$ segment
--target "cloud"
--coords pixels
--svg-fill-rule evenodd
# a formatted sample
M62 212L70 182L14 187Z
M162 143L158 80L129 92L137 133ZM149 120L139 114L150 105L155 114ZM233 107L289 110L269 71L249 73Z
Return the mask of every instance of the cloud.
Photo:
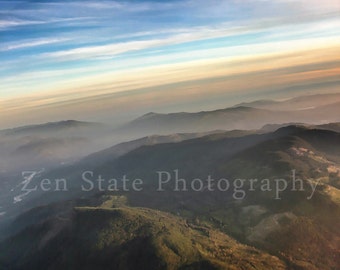
M13 50L20 49L35 47L39 46L48 45L65 42L71 40L68 38L48 38L44 39L26 40L24 40L20 42L4 44L0 46L0 51L9 51Z
M40 21L28 20L23 20L15 19L13 20L0 20L0 30L12 27L27 25L39 24L44 23Z
M280 2L284 3L288 5L293 5L296 7L300 7L300 9L310 10L319 11L329 11L336 12L340 10L340 4L339 0L322 0L324 1L316 0L278 0L278 2Z
M81 21L80 22L83 23L82 21L92 19L92 17L76 17L72 18L60 18L48 19L32 20L14 19L0 20L0 32L2 29L2 31L6 30L10 28L21 26L38 25L44 24L61 23L68 23L68 25L72 25L69 23L77 22Z
M338 27L340 20L336 19L313 20L313 18L308 16L304 18L291 18L289 21L287 18L265 19L249 21L237 24L234 24L226 22L209 26L182 28L176 28L156 29L144 32L136 32L113 36L117 39L125 38L130 39L142 37L146 39L142 40L135 40L120 42L114 42L103 45L91 46L84 45L73 49L63 50L42 54L41 57L45 59L49 58L60 61L84 60L89 59L107 60L121 54L151 49L161 48L169 46L204 40L213 40L219 38L233 37L247 34L266 33L262 38L266 40L273 38L292 39L301 39L310 37L324 36L330 33L333 35L339 35Z
M71 60L95 58L108 57L113 57L123 53L159 47L164 46L180 44L195 41L242 34L252 31L246 27L231 27L225 24L224 27L198 27L183 29L169 29L157 32L157 31L146 33L140 33L132 34L132 37L136 35L151 35L150 39L138 41L131 41L107 44L108 45L92 46L87 46L66 50L58 51L49 53L45 53L41 56L44 58L54 58L62 60ZM170 33L176 33L171 35L167 35L162 38L153 38L153 35L166 34ZM125 36L129 38L129 35Z
M47 57L63 59L71 60L93 58L97 57L110 55L111 56L130 51L139 50L152 47L158 44L158 45L162 43L160 40L149 40L147 41L135 41L122 43L118 43L100 46L96 46L84 47L67 50L54 52L50 53L46 53L42 55L43 58Z
M156 10L167 10L176 9L180 8L184 6L188 6L188 4L192 5L193 2L190 0L185 0L181 1L122 1L80 1L58 2L45 2L40 3L41 6L64 7L77 7L83 9L90 9L105 10L109 9L117 10L123 12L142 12Z
M131 64L136 64L136 60L114 61L102 65L97 65L75 69L71 68L56 70L20 73L20 81L17 76L4 78L1 89L11 89L8 98L18 90L18 95L27 95L24 93L36 92L38 98L42 97L45 91L50 92L56 91L62 98L80 97L84 95L88 96L109 93L178 82L217 76L223 76L276 68L301 64L317 63L319 61L325 61L335 60L334 52L340 48L340 43L333 44L321 39L311 39L297 42L293 41L265 43L254 45L250 48L246 45L215 49L198 50L189 55L185 52L168 55L163 55L156 57L152 56L138 60L139 67L131 68ZM182 63L177 63L162 65L158 63L168 62L172 59L183 59ZM23 85L26 92L19 92ZM306 52L306 48L317 51ZM115 71L114 67L121 67ZM237 66L233 63L242 63ZM313 46L306 46L313 43ZM279 54L283 54L280 59Z

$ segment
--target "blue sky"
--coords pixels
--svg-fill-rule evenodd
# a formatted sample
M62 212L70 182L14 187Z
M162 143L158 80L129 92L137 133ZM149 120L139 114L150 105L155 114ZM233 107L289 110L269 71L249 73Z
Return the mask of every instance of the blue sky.
M137 1L18 1L0 1L0 91L0 109L8 115L12 112L19 118L21 110L40 106L65 102L121 92L159 85L197 79L205 79L233 71L232 69L219 71L215 66L210 69L211 75L199 70L215 61L260 56L310 49L337 48L340 42L340 5L338 0L326 0L321 2L317 0L279 0L275 1L261 0L227 0ZM180 73L180 69L185 70L187 77ZM59 115L54 118L66 116Z

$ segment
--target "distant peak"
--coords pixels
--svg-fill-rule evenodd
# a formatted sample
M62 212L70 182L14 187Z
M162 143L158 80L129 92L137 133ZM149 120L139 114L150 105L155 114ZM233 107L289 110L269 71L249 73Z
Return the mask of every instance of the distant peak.
M257 100L249 102L244 102L234 105L233 108L238 107L249 107L262 105L266 105L270 104L277 103L277 101L268 99L264 99L260 100Z
M158 114L154 112L150 112L144 115L145 116L151 116L156 115Z
M95 123L81 121L75 120L63 120L65 121L56 122L56 124L67 125L86 125L93 124Z
M143 119L150 118L161 114L153 112L148 112L150 113L147 113L138 118L139 119Z
M61 121L62 124L62 122L69 123L79 123L82 121L72 120L63 120L65 121Z
M239 105L239 106L228 108L226 108L232 110L233 109L248 110L255 110L255 108L248 106L243 105Z

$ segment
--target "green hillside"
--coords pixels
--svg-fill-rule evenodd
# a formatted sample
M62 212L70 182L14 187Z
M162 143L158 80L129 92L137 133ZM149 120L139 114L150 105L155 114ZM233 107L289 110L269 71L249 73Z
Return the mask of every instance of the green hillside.
M65 218L52 218L31 226L1 245L0 258L4 265L8 265L10 269L156 269L263 269L285 269L285 264L277 258L266 254L254 248L243 245L222 233L207 227L191 225L182 219L163 212L140 208L127 208L78 207L73 209L71 217Z

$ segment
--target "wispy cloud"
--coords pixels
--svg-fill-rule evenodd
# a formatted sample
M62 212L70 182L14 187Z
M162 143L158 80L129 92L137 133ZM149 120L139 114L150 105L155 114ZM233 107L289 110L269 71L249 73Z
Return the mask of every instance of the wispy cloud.
M60 18L50 19L30 20L16 19L0 20L0 31L3 30L3 31L9 28L17 27L20 26L41 25L43 24L68 23L68 25L73 25L70 23L77 22L82 22L90 19L94 19L91 17L77 17L75 18Z
M18 42L13 43L5 44L0 45L0 51L9 51L19 49L29 48L41 46L45 45L49 45L59 43L60 43L71 40L68 38L47 38L45 39L25 40Z
M324 11L329 11L336 12L340 10L340 2L337 0L322 0L324 1L316 0L279 0L277 1L288 5L292 5L296 8L308 10L319 11L317 12ZM270 1L268 0L263 0L266 1Z
M102 65L96 65L91 67L71 68L57 70L30 72L23 73L18 76L8 77L2 80L3 89L19 90L24 83L26 91L30 92L34 91L38 92L38 97L47 89L54 89L59 92L61 96L69 96L72 92L74 96L89 95L98 95L99 91L106 93L123 91L174 82L185 81L202 78L235 74L240 74L246 72L264 70L282 67L286 64L291 66L306 63L317 63L321 61L336 60L334 54L340 47L340 42L331 43L332 39L309 39L309 40L261 43L256 45L252 45L251 51L247 45L194 51L189 55L184 52L169 55L151 56L136 60L124 60L108 62ZM159 63L169 62L173 59L182 59L183 62L164 65ZM237 69L233 63L238 61L242 63ZM306 52L306 48L316 51L310 51ZM135 69L130 67L137 63ZM278 62L281 58L287 60ZM261 59L254 62L254 58ZM9 96L14 94L9 91ZM120 67L116 71L114 67ZM284 55L279 57L274 55Z
M290 27L285 18L280 18L275 20L271 19L266 19L248 22L243 25L236 25L229 23L223 23L211 26L171 29L171 28L146 32L138 32L115 36L115 38L126 38L143 37L143 40L133 41L115 42L103 45L93 46L83 46L71 49L42 54L41 57L55 59L61 61L67 61L85 59L109 59L120 54L148 49L153 49L199 41L204 40L211 40L248 34L265 33L262 38L266 40L273 38L283 38L302 39L310 35L313 37L328 35L331 33L334 35L340 34L340 30L336 31L338 25L340 25L340 20L336 19L320 21L310 22L308 18L302 19L296 22L294 20L290 22L293 27Z
M193 4L193 1L189 0L184 0L182 1L70 1L65 3L55 2L43 2L39 4L42 6L65 7L77 7L83 10L87 9L110 10L115 10L123 12L142 12L154 10L167 10L176 9Z
M27 25L31 25L44 23L40 21L29 20L25 20L15 19L13 20L0 20L0 30L12 27Z
M222 25L210 27L199 27L176 29L170 29L148 32L141 32L119 36L115 38L142 36L149 36L149 39L137 41L117 42L109 44L97 46L85 46L77 48L47 53L42 54L42 58L56 58L60 60L70 60L109 57L113 57L120 54L124 53L165 46L180 44L197 41L244 34L246 33L260 31L261 28L254 26L249 27L245 26L239 26L235 27L228 24L222 24ZM153 38L160 35L165 35L161 38Z

